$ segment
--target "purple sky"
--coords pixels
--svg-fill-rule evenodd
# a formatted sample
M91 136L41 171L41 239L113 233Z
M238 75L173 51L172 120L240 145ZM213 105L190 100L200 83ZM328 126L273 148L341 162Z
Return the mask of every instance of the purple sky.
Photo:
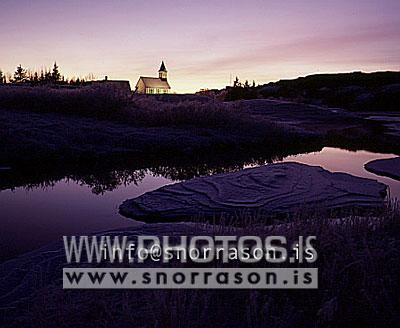
M206 1L176 0L172 1L134 0L59 1L55 0L0 0L0 70L12 72L19 63L32 69L40 69L42 65L51 65L56 59L63 73L70 77L75 74L83 76L93 72L99 79L106 75L113 79L129 79L133 87L140 75L151 76L156 74L162 58L166 63L172 88L178 92L195 91L201 88L223 87L229 83L231 74L260 83L319 72L400 70L400 0L310 0L306 1L296 0L233 1L221 0Z

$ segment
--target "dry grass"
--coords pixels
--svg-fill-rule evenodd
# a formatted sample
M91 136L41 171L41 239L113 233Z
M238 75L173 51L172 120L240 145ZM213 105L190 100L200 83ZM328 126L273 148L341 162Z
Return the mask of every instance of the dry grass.
M251 131L263 129L267 127L278 131L278 127L270 122L256 122L249 116L236 104L232 103L228 104L199 96L161 97L129 94L113 89L103 87L65 88L60 89L45 87L6 86L0 88L0 109L8 109L38 112L47 112L86 117L90 117L126 123L131 125L151 127L185 127L190 126L210 128L247 130Z

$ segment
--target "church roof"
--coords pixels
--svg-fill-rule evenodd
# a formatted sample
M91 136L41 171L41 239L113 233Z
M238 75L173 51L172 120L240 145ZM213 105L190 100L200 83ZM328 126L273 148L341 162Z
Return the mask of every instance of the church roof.
M140 79L144 82L146 88L151 88L170 89L170 86L168 82L159 78L151 77L142 77L141 75Z
M163 61L162 60L161 66L159 70L160 71L167 71L165 65Z

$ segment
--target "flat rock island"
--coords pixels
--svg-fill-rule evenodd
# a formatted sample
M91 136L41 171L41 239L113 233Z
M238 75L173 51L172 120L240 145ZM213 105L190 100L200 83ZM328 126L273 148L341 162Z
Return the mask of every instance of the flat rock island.
M301 208L318 206L324 209L353 208L374 208L383 206L386 195L386 185L370 179L362 178L343 173L332 173L318 166L311 166L294 162L270 164L254 168L245 169L238 172L220 174L196 178L183 182L165 186L154 191L148 192L136 198L124 201L120 206L120 213L127 217L144 220L186 220L194 217L217 218L223 214L234 215L242 213L280 214L291 213Z
M385 176L398 180L400 180L400 157L396 157L394 158L384 159L374 160L369 162L365 164L365 169L371 172L376 174Z

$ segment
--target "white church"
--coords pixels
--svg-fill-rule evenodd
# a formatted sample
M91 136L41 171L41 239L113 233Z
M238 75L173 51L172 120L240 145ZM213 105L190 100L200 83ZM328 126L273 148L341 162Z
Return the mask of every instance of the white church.
M171 92L171 88L168 82L167 77L167 71L164 62L162 61L160 68L158 72L160 77L145 77L141 76L137 82L135 91L138 93L147 94L167 94Z

